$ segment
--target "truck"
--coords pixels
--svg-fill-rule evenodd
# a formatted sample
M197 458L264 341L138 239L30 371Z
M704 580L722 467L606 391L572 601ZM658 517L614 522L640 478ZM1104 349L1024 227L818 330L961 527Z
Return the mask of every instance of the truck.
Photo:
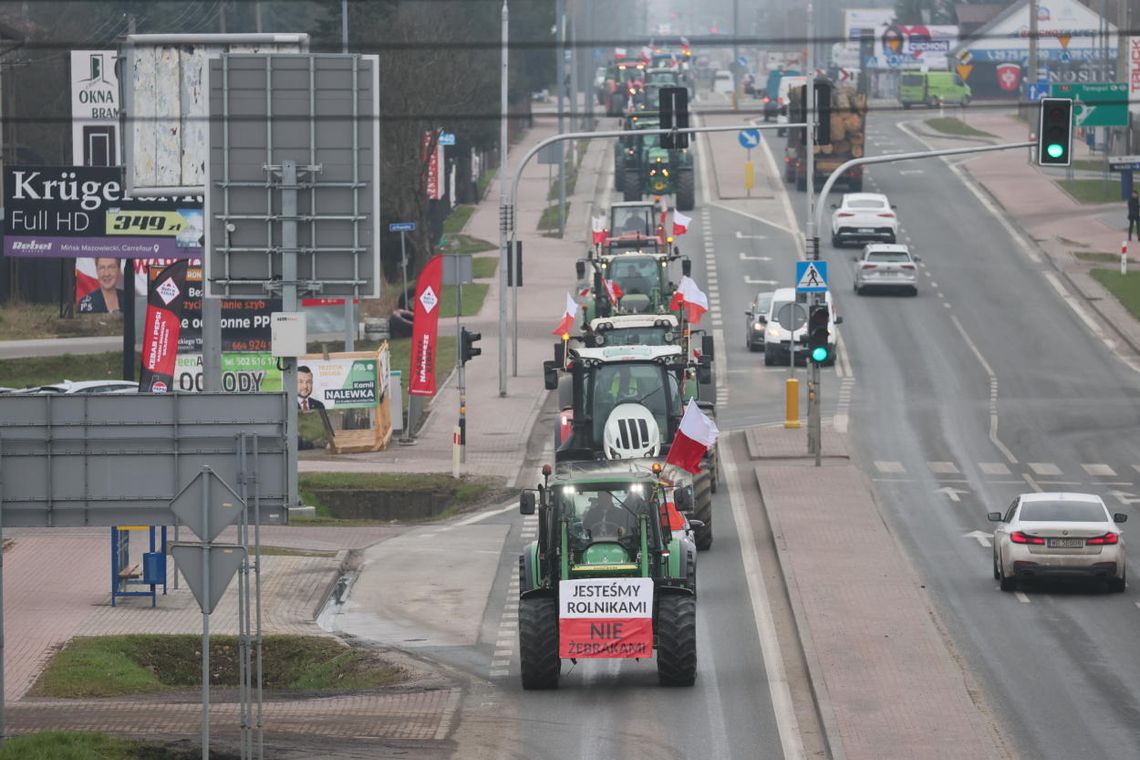
M830 127L831 143L814 146L814 187L819 189L833 171L846 161L864 156L867 107L866 96L857 92L854 86L832 84ZM794 182L797 190L806 191L808 178L805 128L791 128L788 132L785 160L784 180ZM789 122L803 121L806 86L792 90L789 107ZM838 181L849 192L861 192L863 187L863 171L860 165L847 171Z

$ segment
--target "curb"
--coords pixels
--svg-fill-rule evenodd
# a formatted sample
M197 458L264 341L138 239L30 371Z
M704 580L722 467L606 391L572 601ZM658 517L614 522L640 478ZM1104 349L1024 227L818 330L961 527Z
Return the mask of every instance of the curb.
M812 700L822 728L822 737L830 760L845 760L846 755L843 748L841 735L826 683L806 619L798 589L798 583L789 562L785 561L787 549L783 542L783 528L777 516L768 507L758 474L753 470L760 496L760 500L771 529L773 546L775 550L789 604L792 610L793 622L808 673Z

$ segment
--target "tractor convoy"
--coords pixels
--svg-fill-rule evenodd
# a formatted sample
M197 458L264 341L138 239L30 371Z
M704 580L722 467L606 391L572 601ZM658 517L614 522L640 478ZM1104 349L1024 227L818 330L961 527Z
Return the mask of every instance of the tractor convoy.
M660 684L687 687L696 681L697 552L712 547L713 499L720 476L715 434L683 465L672 454L690 450L685 424L694 412L714 431L713 338L695 327L708 301L691 280L691 263L665 229L670 210L662 197L673 195L677 212L694 207L693 162L687 150L666 150L657 138L637 133L659 125L656 99L661 87L689 86L681 54L654 55L652 60L616 61L600 99L621 116L627 133L615 145L615 188L625 198L595 222L593 244L576 264L577 291L558 330L552 359L544 362L544 386L557 394L559 411L554 431L554 461L544 465L541 482L521 494L520 512L538 517L537 537L519 556L519 632L522 684L525 689L557 688L564 660L595 658L655 659ZM671 230L683 232L687 220L674 213ZM704 306L695 312L687 306L695 300Z

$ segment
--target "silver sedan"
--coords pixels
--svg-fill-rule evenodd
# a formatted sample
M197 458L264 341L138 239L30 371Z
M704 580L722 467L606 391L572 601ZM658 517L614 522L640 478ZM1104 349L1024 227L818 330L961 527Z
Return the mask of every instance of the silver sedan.
M1102 499L1094 494L1055 492L1021 494L1015 499L1004 515L1000 512L988 513L989 521L999 523L993 535L993 574L1003 591L1015 591L1019 580L1047 577L1101 578L1106 580L1110 591L1123 592L1126 584L1126 564L1124 544L1119 525L1128 518L1124 513L1110 514Z
M864 249L863 255L855 258L854 290L856 294L861 294L873 288L884 289L898 289L913 295L918 295L917 257L912 256L907 246L900 244L869 244Z

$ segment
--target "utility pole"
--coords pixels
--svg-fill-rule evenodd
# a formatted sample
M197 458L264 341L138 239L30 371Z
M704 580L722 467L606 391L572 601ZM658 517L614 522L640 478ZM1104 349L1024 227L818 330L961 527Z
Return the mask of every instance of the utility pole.
M499 148L500 214L499 316L498 337L499 387L499 397L505 397L507 393L507 296L507 267L509 266L508 231L512 226L511 216L512 210L508 203L508 183L507 179L508 165L508 87L509 65L508 45L509 35L509 13L507 0L503 0L501 11L501 66L500 107L501 111Z
M805 241L809 249L806 257L812 261L819 261L819 236L814 224L815 170L814 150L815 146L814 126L816 117L815 106L815 29L814 8L812 0L808 0L806 12L807 22L807 39L805 69L806 79L804 111L805 115L806 176L806 195L807 209ZM820 401L820 376L819 363L813 361L809 355L805 361L809 373L808 384L808 451L817 455L817 466L820 448L819 431ZM811 293L808 298L808 311L809 317L818 301L816 293Z
M559 133L565 132L564 118L565 70L565 35L566 29L565 6L566 0L556 0L556 31L557 37L556 56L557 120L557 129ZM559 164L559 181L558 232L559 239L564 235L565 223L565 200L566 186L565 181L566 165L566 150L561 150Z
M1029 0L1029 4L1028 8L1029 14L1028 67L1028 78L1030 83L1035 83L1039 81L1038 44L1038 4L1039 0Z
M740 90L740 77L738 33L739 15L739 0L733 0L732 13L733 13L732 22L733 56L731 70L733 74L733 87L732 106L734 111L738 109L738 98Z
M569 38L570 44L569 48L570 64L570 112L571 116L570 125L571 132L580 130L578 101L579 93L579 59L576 42L576 24L575 15L572 10L569 14ZM576 159L576 155L572 154L572 158Z
M341 26L342 48L342 53L348 53L348 0L341 0Z

